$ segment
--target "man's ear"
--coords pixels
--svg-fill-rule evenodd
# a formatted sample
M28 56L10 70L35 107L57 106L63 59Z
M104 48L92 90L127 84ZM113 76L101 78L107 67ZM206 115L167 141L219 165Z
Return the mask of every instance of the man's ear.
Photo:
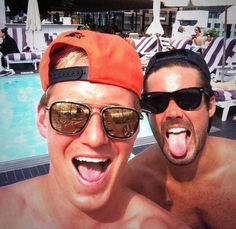
M40 133L42 137L47 138L47 125L46 116L45 107L44 107L39 104L38 103L37 112L37 126Z
M215 96L211 96L210 98L209 105L209 118L213 117L214 114L216 110L216 103Z

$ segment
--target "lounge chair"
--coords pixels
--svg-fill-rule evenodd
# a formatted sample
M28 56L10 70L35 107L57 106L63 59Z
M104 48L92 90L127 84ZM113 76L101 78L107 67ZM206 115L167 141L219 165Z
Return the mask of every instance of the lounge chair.
M142 37L137 41L136 45L136 49L140 56L142 56L146 55L150 56L154 55L157 51L158 47L158 43L157 38L154 34L153 36L143 37Z
M224 37L215 37L211 42L207 48L203 53L203 57L208 65L211 75L212 79L212 84L216 97L216 105L223 109L221 121L226 121L230 108L236 106L236 38L226 38L225 54L225 58L224 75L222 78L221 76L223 72L222 62L223 56L223 47ZM221 82L222 80L227 82Z
M0 77L7 76L11 75L15 73L14 70L10 69L4 69L0 70Z
M161 50L162 52L167 51L171 49L172 49L171 46L171 41L169 37L159 37L161 46Z
M222 116L221 120L224 121L228 120L227 119L228 113L231 107L232 107L236 106L236 89L231 88L231 89L222 88L216 85L215 86L214 88L213 86L213 90L215 94L216 98L216 105L221 108L223 109ZM236 86L235 82L234 84L234 88Z
M186 39L182 39L178 40L174 39L176 40L171 40L171 44L172 48L177 49L188 49L190 48L192 44L192 40L187 38Z
M202 55L206 62L209 68L212 78L215 77L215 81L221 81L220 73L221 74L223 69L222 65L223 53L223 49L224 37L215 37L211 42ZM236 59L236 38L227 38L226 40L225 53L225 63L224 70L225 70L224 74L228 74L227 73L228 70L232 70L234 67L236 70L236 63L235 65Z
M8 54L5 56L7 64L7 69L10 69L10 64L22 64L29 63L33 64L34 68L34 70L37 70L37 64L39 61L39 59L37 53L24 50L31 49L27 46L26 31L26 29L24 28L10 28L8 29L8 33L16 42L18 47L21 52L19 53L14 53Z

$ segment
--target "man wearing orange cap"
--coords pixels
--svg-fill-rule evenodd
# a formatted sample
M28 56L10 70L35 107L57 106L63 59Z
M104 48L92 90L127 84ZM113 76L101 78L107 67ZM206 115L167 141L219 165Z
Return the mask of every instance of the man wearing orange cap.
M142 86L142 73L140 61L136 52L128 43L118 36L86 31L71 31L62 34L52 42L44 54L40 64L40 76L42 87L45 92L38 106L38 119L37 124L41 135L47 139L50 162L49 174L2 188L0 204L0 225L4 228L121 228L184 228L185 225L154 203L124 186L121 178L139 129L140 111L139 102Z

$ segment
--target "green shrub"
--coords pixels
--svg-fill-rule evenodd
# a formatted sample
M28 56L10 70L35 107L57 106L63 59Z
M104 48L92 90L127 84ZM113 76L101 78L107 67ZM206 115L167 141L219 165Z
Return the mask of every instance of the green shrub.
M219 36L219 30L218 30L215 28L210 28L212 29L207 29L204 33L204 34L202 35L207 36L207 34L211 34L214 38L215 37Z
M81 30L91 30L90 26L87 24L86 24L82 26L78 29Z

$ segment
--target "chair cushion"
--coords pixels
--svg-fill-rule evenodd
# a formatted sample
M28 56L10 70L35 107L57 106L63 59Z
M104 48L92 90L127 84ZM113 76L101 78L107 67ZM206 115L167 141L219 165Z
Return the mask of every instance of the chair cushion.
M216 101L224 101L234 99L236 99L236 90L230 89L226 90L226 89L217 88L213 88L214 93L216 98Z
M157 37L155 36L150 36L148 37L143 37L139 39L136 45L136 51L141 54L145 54L150 53L157 51Z
M188 39L182 39L180 40L172 40L171 42L171 46L176 49L184 49L187 47L185 46L192 45L192 40Z
M202 56L206 62L209 68L210 73L215 73L218 66L222 66L223 55L224 41L224 37L215 37L204 51L202 55ZM226 39L225 54L225 65L229 65L232 63L234 55L236 55L236 41L235 37L231 37Z
M37 54L32 52L23 52L19 53L11 53L6 55L6 56L8 59L9 60L13 61L28 60L32 60L37 59Z

